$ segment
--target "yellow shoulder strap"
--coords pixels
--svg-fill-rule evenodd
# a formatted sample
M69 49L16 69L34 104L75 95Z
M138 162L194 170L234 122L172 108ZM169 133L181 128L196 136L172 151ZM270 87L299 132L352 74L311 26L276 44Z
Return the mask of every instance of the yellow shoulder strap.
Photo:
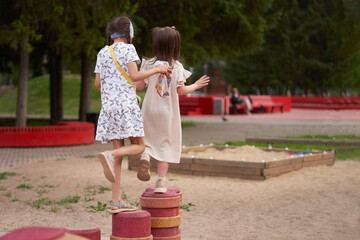
M109 49L112 56L113 60L115 63L118 69L125 78L131 85L134 89L135 93L136 91L136 89L133 83L127 74L121 67L117 60L116 59L115 55L112 44L110 47L109 45Z

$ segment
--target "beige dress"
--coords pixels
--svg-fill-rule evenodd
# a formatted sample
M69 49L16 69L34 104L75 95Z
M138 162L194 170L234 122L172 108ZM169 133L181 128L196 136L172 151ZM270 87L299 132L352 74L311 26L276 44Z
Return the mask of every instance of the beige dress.
M169 96L164 97L160 97L156 90L157 80L160 74L156 74L146 79L147 91L143 102L142 109L144 126L145 140L145 152L157 160L172 163L180 163L182 144L182 136L180 110L179 105L179 97L177 92L177 88L180 82L184 82L192 73L184 69L182 64L178 61L176 61L173 67L169 89ZM163 61L155 61L152 59L142 59L141 70L147 70L164 64L168 65L168 63Z

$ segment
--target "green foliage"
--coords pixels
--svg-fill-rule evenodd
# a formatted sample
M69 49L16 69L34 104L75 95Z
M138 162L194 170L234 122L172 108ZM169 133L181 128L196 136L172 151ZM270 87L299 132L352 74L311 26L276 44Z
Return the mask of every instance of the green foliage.
M66 205L70 203L78 203L80 197L77 195L74 196L69 196L59 200L51 200L47 197L38 199L33 201L28 201L27 204L38 209L43 208L43 206L58 205Z
M98 201L96 206L91 205L86 208L90 208L90 211L95 213L97 212L106 210L107 206L107 203L103 203L99 201Z
M300 136L295 138L306 139L315 139L332 140L360 140L360 137L353 135L337 135L333 136L325 135L303 135L305 136ZM294 138L292 137L287 137L290 138Z
M303 94L309 89L315 94L326 92L330 89L334 89L339 94L347 89L354 89L355 86L359 86L359 80L354 77L359 73L358 60L359 32L353 22L346 17L342 0L312 0L308 1L292 0L275 0L267 16L267 22L272 23L277 22L277 24L271 24L266 35L266 40L261 49L253 54L235 59L229 63L225 69L225 78L234 85L240 88L242 93L285 94L291 90L292 94ZM276 91L269 93L269 87Z
M360 150L356 147L352 146L328 145L304 144L295 144L277 143L272 144L272 148L280 149L284 149L297 150L300 152L307 152L307 149L314 150L326 151L331 150L335 150L336 154L335 155L336 160L349 160L360 161ZM321 135L304 135L306 136L292 137L287 138L311 139L332 140L346 140L350 141L359 140L360 138L356 136L352 135L337 135L333 136ZM233 146L242 146L247 145L265 148L269 147L267 143L255 143L239 141L230 141L223 143Z
M102 186L99 186L99 190L98 190L100 194L104 193L106 191L111 191L111 188L106 187Z
M180 33L182 38L182 56L188 64L194 64L202 60L212 57L228 58L241 55L253 51L260 46L263 41L263 35L266 28L266 22L263 15L271 5L272 1L249 0L216 0L194 1L189 0L179 1L175 1L167 0L150 2L145 0L143 1L138 1L139 5L134 17L137 28L135 40L141 43L136 45L139 52L147 56L151 56L151 29L155 27L172 26L176 26Z
M30 189L33 187L31 185L25 184L21 184L17 186L17 189Z
M185 204L184 204L180 206L180 209L183 209L187 211L191 211L191 207L194 206L195 206L195 204L189 203Z
M181 122L181 126L182 128L191 127L195 126L195 123L193 122Z
M38 209L42 208L43 205L47 206L53 204L53 200L52 202L49 198L45 197L47 198L43 198L39 199L29 202L27 202L27 204L33 207Z
M5 179L7 179L7 176L14 176L17 174L14 172L1 172L0 175L0 180Z
M77 203L79 201L80 197L81 196L76 195L74 196L69 196L58 201L56 201L56 204L61 205L67 204L70 203Z
M28 106L27 113L33 115L43 115L48 116L50 112L49 80L49 76L43 76L41 77L37 77L29 81ZM63 82L64 96L64 116L77 116L79 111L80 85L80 76L76 75L69 74L65 74ZM0 109L0 113L5 114L15 114L16 110L16 103L17 87L15 89L7 93L0 96L0 105L2 106ZM101 108L100 92L92 83L92 112L99 112Z
M10 198L12 198L12 193L10 192L6 192L8 193L3 194L3 196Z

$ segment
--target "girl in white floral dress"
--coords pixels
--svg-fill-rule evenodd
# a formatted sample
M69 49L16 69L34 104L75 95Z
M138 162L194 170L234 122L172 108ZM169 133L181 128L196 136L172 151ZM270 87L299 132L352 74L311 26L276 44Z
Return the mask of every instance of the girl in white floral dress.
M191 76L191 72L185 70L182 64L178 61L180 54L180 33L173 27L166 27L162 28L153 28L153 50L154 58L142 61L141 71L148 71L164 64L171 66L172 70L171 78L168 78L168 87L167 92L161 91L159 94L159 89L163 88L166 83L161 86L156 82L159 78L159 74L154 75L142 81L138 82L137 87L140 90L147 86L147 90L142 107L144 121L145 141L145 151L141 157L140 162L145 162L150 160L150 156L157 160L157 177L154 190L155 193L165 193L167 190L165 186L165 181L169 163L179 163L181 156L182 138L179 102L179 95L186 95L209 84L209 77L203 76L193 84L185 86L186 79Z
M105 152L99 154L99 159L103 167L105 176L112 184L112 196L111 213L134 210L134 207L122 200L120 193L121 165L123 157L141 154L144 150L144 136L142 114L137 101L135 90L132 85L118 69L111 54L109 45L113 42L112 46L117 62L134 83L157 73L170 73L172 68L163 65L148 71L138 71L137 65L140 61L134 46L131 44L134 32L131 22L127 17L117 17L108 24L108 30L107 34L108 38L107 45L98 52L95 70L95 85L101 92L101 96L102 106L97 125L96 140L105 143L112 141L114 150ZM125 146L123 140L129 138L130 144Z

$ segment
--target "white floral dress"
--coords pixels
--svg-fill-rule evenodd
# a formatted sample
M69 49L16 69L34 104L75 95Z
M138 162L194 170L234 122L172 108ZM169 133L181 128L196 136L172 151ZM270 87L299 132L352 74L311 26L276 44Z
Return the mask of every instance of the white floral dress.
M138 104L136 94L133 88L117 68L113 60L109 50L109 46L106 46L100 50L97 56L97 60L95 70L94 72L100 74L101 86L101 98L102 106L98 120L95 140L105 143L114 139L125 139L131 137L144 137L144 132L143 127L142 114ZM133 45L120 42L113 44L114 51L118 62L127 74L128 73L127 64L134 61L139 64L140 60L134 46Z
M160 97L156 89L156 85L159 74L155 74L145 80L147 87L146 95L145 96L142 107L144 121L145 141L145 152L157 160L172 163L180 163L182 144L182 137L181 122L179 102L179 97L176 89L191 75L191 72L187 71L179 61L175 61L171 76L171 81L169 87L169 96L164 97ZM161 65L169 65L167 62L161 61L154 62L154 59L144 60L143 58L140 71L151 69Z

